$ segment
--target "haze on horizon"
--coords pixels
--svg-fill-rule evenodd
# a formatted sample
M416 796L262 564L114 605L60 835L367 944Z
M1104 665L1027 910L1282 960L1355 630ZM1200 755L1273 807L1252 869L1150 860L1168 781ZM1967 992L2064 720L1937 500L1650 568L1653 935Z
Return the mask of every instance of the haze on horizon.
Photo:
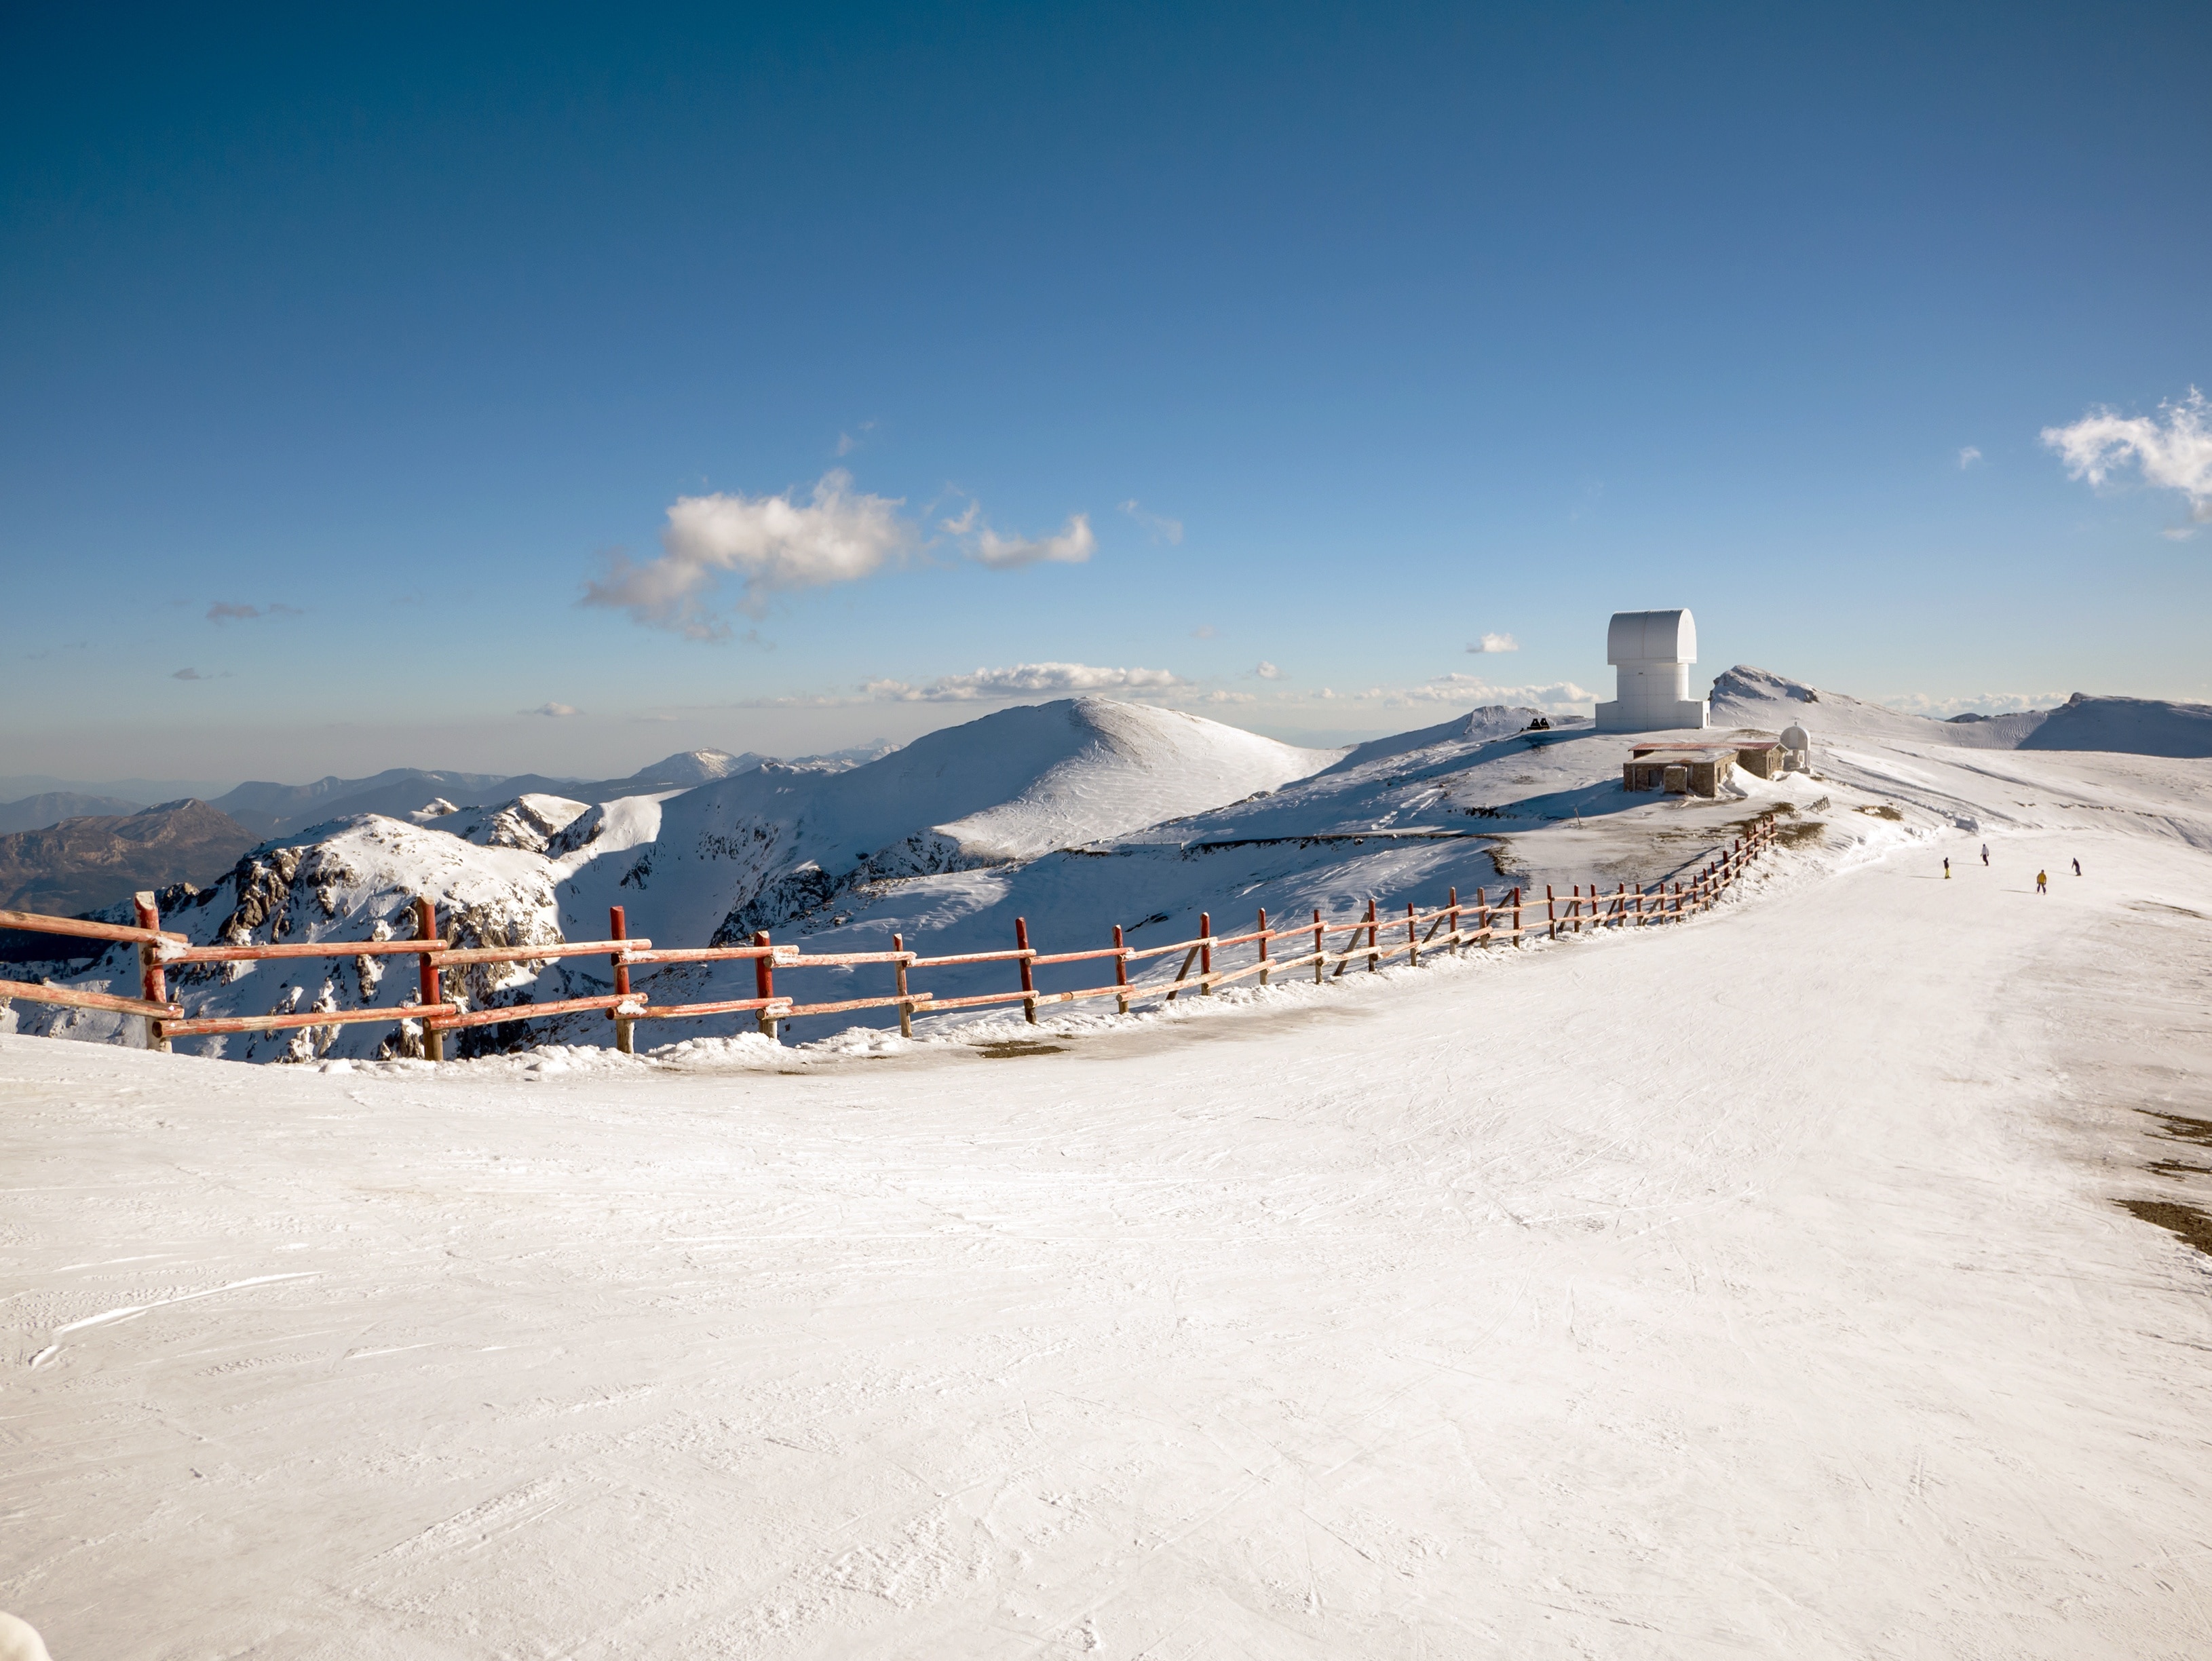
M2200 8L1565 8L873 9L823 16L413 17L15 15L6 23L0 154L0 568L9 721L0 774L87 780L356 776L400 765L610 777L694 746L794 754L916 734L1015 703L1097 691L1319 745L1418 727L1480 702L1573 710L1608 692L1603 620L1619 608L1692 606L1707 678L1741 661L1931 715L2051 704L2073 691L2212 700L2200 625L2212 603L2212 324L2202 302L2212 25Z

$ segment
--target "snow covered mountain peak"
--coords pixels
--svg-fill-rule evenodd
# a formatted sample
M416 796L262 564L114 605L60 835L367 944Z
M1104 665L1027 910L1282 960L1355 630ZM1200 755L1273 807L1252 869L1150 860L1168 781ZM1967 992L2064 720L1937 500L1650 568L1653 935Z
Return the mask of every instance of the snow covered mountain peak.
M759 765L765 758L749 751L740 757L718 749L708 748L679 752L639 770L635 778L659 781L663 788L700 785L738 774Z
M927 735L876 761L833 773L790 764L757 768L667 800L653 846L592 859L563 885L564 900L580 928L613 903L629 908L631 931L672 944L697 944L707 930L726 935L780 925L828 904L842 892L880 879L1008 863L1231 802L1321 770L1340 752L1298 748L1194 715L1096 697L1012 708Z

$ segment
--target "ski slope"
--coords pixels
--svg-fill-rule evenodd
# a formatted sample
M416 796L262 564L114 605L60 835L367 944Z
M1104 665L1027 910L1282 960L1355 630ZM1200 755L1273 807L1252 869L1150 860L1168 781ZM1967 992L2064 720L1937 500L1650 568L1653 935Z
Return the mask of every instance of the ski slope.
M475 1061L267 1068L2 1037L0 1402L6 1492L0 1604L35 1621L58 1656L629 1657L2197 1656L2212 1650L2211 1262L2115 1202L2212 1202L2204 1159L2154 1112L2212 1121L2206 763L2040 752L1875 757L1973 830L1911 802L1853 842L1781 850L1720 910L1690 924L1181 1005L1168 1018L843 1038L799 1050L707 1038L632 1060L588 1048ZM981 1048L990 1037L1042 1037L1048 1054Z

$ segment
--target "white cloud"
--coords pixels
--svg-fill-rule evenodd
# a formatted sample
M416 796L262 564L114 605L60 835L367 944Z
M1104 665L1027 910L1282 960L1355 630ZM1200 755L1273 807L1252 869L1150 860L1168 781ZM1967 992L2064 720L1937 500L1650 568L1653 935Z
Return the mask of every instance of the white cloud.
M1199 639L1212 639L1217 637L1219 631L1212 624L1201 624L1192 630L1192 637Z
M580 712L574 707L556 702L550 702L533 708L517 712L521 715L556 718L562 718L578 715Z
M1589 713L1600 696L1570 681L1522 685L1498 685L1476 676L1453 673L1436 677L1425 684L1407 687L1374 687L1352 694L1324 693L1320 696L1379 704L1385 708L1405 708L1420 704L1447 703L1464 707L1494 705L1534 708L1549 714Z
M998 534L984 516L979 501L970 496L960 514L939 520L939 531L967 542L967 557L991 569L1011 569L1041 563L1079 563L1087 562L1096 550L1096 538L1085 513L1072 514L1058 534L1033 538ZM966 494L947 485L948 493L957 496Z
M896 512L902 501L853 491L850 474L834 469L816 484L809 502L800 503L787 494L753 497L733 492L680 497L668 509L661 557L639 564L617 550L607 555L605 578L587 582L582 605L625 610L639 623L671 629L693 639L721 638L730 632L706 601L726 573L738 578L739 607L757 617L775 592L861 580L905 553L915 540L914 528Z
M1983 459L1983 453L1976 447L1969 445L1958 451L1958 465L1960 470L1967 469Z
M1272 680L1282 678L1284 672L1272 661L1262 660L1256 666L1254 672L1260 678Z
M2145 417L2124 417L2104 407L2071 425L2044 429L2040 435L2045 444L2062 455L2070 476L2101 488L2114 472L2133 461L2148 485L2180 491L2189 502L2192 519L2200 523L2212 522L2212 414L2202 392L2193 386L2183 400L2160 404L2163 420Z
M971 557L989 569L1006 569L1041 563L1084 563L1096 550L1096 539L1085 513L1072 514L1060 534L1041 538L1000 537L986 524L979 528Z
M954 703L1012 699L1036 696L1057 697L1094 692L1161 692L1188 684L1170 671L1140 668L1101 667L1076 664L1046 662L999 668L981 668L969 674L941 676L918 686L888 678L866 683L861 690L870 701Z
M1132 499L1120 504L1120 510L1129 516L1145 529L1152 542L1179 545L1182 539L1184 528L1182 522L1172 518L1151 513L1142 509L1137 500Z
M259 607L248 604L214 602L206 614L207 620L220 624L228 621L255 620L266 617L298 617L306 614L300 609L279 603L271 603Z
M1517 639L1510 634L1498 633L1484 633L1478 641L1466 648L1469 653L1482 654L1515 652L1520 649Z
M1255 695L1223 689L1215 689L1199 696L1192 701L1209 704L1249 704L1258 702Z

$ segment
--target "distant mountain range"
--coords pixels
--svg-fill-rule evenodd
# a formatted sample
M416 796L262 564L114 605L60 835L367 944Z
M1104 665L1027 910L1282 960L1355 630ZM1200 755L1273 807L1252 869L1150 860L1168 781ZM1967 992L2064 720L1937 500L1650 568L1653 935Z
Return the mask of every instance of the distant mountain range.
M70 818L88 816L125 816L136 813L143 804L126 798L70 791L50 791L0 804L0 835L46 829Z
M0 909L68 916L113 904L139 889L162 887L182 880L213 884L258 840L246 828L206 803L187 799L125 814L72 817L54 826L0 837Z
M753 770L774 757L705 749L673 754L624 778L592 780L532 774L508 776L418 769L394 769L361 779L331 776L298 786L256 780L201 799L259 837L283 835L310 825L371 812L403 818L437 799L464 806L497 805L525 794L548 794L592 802L692 787ZM28 775L0 779L0 787L36 787L35 793L0 803L0 835L46 829L79 816L131 816L155 797L143 780L117 781L103 786L71 786L69 782ZM825 766L831 770L876 759L898 747L881 742L802 759L793 764ZM198 791L167 791L170 800L198 794Z
M216 882L248 850L264 841L372 812L404 821L434 800L488 812L455 816L440 829L466 835L493 811L527 796L554 796L588 804L684 790L757 770L772 757L708 749L673 754L623 779L592 781L397 768L367 778L327 777L303 786L253 781L207 801L186 798L143 808L129 800L80 791L51 790L0 806L0 909L69 915L112 905L137 890ZM780 765L834 773L878 758L898 746L879 744ZM0 960L12 955L11 944L0 939Z

